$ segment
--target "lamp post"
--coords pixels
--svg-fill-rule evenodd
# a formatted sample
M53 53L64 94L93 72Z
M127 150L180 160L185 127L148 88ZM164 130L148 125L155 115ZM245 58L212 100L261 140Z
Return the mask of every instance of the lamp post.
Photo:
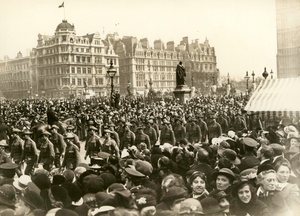
M254 70L251 75L252 75L252 83L255 83L255 75Z
M273 79L273 73L272 68L270 73L271 75L271 79Z
M114 68L112 59L111 58L109 69L108 67L107 73L111 80L111 88L110 103L112 107L113 103L112 100L113 98L113 87L114 89L113 79L114 77L117 72L118 71Z
M262 76L266 79L268 76L269 75L267 71L266 72L266 67L264 67L264 73L263 71Z
M246 71L246 76L244 77L246 80L246 92L248 95L248 83L250 76L249 78L248 71Z
M227 76L227 82L229 86L230 83L230 79L229 72Z

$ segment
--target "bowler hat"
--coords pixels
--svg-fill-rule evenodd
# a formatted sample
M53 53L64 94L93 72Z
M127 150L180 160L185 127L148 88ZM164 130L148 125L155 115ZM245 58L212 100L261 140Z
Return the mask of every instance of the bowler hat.
M230 169L227 168L223 168L218 171L213 173L212 176L213 179L216 180L217 176L222 175L227 177L232 181L234 181L236 178L234 174Z

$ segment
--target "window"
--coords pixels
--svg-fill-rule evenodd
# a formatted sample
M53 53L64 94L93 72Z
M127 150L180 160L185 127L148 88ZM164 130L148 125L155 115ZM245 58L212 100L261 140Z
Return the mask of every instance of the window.
M76 62L80 62L80 56L76 56Z
M88 85L92 85L92 79L90 78L88 78Z
M72 85L76 85L76 82L75 78L72 78Z
M86 68L83 68L83 74L86 74Z
M91 68L88 68L88 74L91 74Z
M83 85L82 84L82 79L80 78L79 77L77 81L79 86Z
M72 67L71 71L72 69L72 73L75 73L75 67Z
M90 57L87 57L87 62L90 63L91 61L90 62Z
M77 73L80 74L81 74L81 68L79 67L77 67Z

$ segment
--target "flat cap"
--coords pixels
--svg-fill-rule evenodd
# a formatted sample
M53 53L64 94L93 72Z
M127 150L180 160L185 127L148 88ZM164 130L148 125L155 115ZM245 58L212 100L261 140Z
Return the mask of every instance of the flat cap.
M17 164L8 162L9 163L4 163L0 165L0 169L11 170L15 169L19 166Z
M248 137L244 137L246 138L243 138L243 143L248 146L251 147L257 147L259 144L257 141L252 138Z

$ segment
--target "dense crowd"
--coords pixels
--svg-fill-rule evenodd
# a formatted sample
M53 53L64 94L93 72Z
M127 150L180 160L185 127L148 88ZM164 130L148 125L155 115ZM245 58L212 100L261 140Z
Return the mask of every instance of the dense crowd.
M120 100L111 107L109 101L99 98L86 100L80 99L59 100L53 99L1 101L0 113L0 215L90 215L94 216L105 215L147 216L154 215L251 215L299 215L300 211L299 187L300 183L300 140L298 118L278 117L274 119L259 119L255 116L250 116L243 109L247 101L247 97L239 96L198 96L183 104L177 99L153 102L137 99Z

